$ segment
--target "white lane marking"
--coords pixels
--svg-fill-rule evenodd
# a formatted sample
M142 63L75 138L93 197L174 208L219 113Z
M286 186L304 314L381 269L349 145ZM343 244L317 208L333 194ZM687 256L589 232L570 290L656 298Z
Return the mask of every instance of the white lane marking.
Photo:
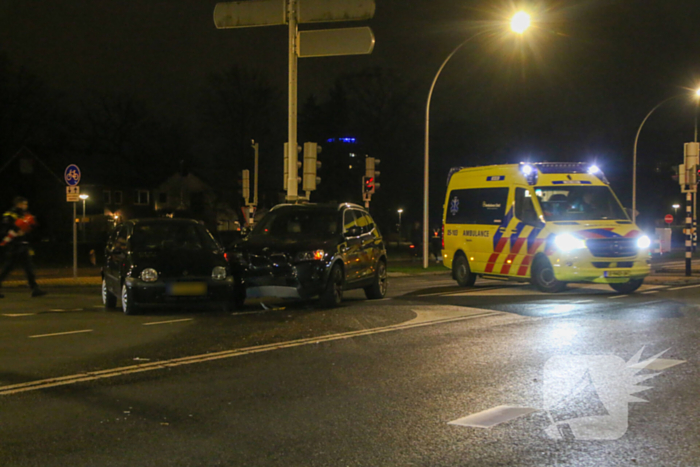
M594 300L590 299L588 300L580 300L572 302L575 304L581 304L594 302Z
M174 320L162 321L146 323L141 323L145 326L154 325L164 324L175 323L181 322L192 321L192 317L187 319L182 319Z
M608 297L608 299L616 299L628 297L630 296L626 294L624 295L619 295Z
M502 405L455 420L447 423L451 425L455 425L482 428L490 428L497 425L534 412L540 411L540 409L525 407L508 406Z
M660 292L657 290L652 290L650 291L642 292L642 294L655 294Z
M630 366L630 368L647 369L657 371L659 371L681 364L686 362L682 360L664 359L656 358L638 363Z
M47 311L54 312L64 312L69 310L63 309L51 309Z
M35 313L16 313L14 314L3 314L3 316L12 317L18 317L35 315Z
M235 312L231 314L234 316L238 316L254 314L262 314L267 312L269 310L261 310L257 311L241 312Z
M81 330L64 332L47 334L40 335L36 335L28 336L30 338L38 338L49 337L67 335L73 334L84 333L92 332L94 331L90 329L88 330Z
M700 287L700 284L697 284L693 285L684 286L669 288L668 290L670 291L686 289L691 288L695 288Z
M34 381L4 386L0 386L0 396L27 392L42 389L85 382L143 372L199 363L289 348L297 347L371 335L446 323L475 319L483 317L508 315L507 313L484 309L461 307L444 307L459 310L460 315L456 316L454 312L448 317L441 317L436 312L431 319L418 309L416 319L404 323L376 328L295 340L291 341L230 350L179 358L164 361L147 363L98 371ZM436 310L442 307L428 307L429 310Z

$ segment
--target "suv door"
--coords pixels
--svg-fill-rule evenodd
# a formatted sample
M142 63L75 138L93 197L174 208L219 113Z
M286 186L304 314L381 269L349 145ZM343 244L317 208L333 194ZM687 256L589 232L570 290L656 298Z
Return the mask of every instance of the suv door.
M371 278L374 274L374 267L379 256L379 245L381 244L380 237L376 228L373 220L369 214L363 211L358 210L354 210L358 225L362 228L362 249L360 255L358 278L363 279Z
M118 296L120 296L121 282L121 276L127 252L127 225L122 225L117 231L113 242L106 253L107 272L106 277L108 277L108 286L110 290Z
M358 220L353 209L346 209L343 214L343 230L344 242L343 253L345 264L345 274L347 283L351 283L356 282L359 278L360 267L362 248L362 233L361 228L358 224Z

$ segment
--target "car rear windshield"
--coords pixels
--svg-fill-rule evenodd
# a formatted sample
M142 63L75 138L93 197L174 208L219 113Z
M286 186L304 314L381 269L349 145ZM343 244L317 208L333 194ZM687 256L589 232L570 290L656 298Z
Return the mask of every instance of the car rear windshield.
M536 187L535 192L543 212L546 221L574 221L597 220L628 220L627 216L608 186L569 186L563 185L561 186L542 186Z
M295 238L299 237L326 238L340 233L339 215L337 210L329 209L318 210L314 209L281 209L269 212L254 229L252 233L253 236L270 236L278 238Z
M130 239L131 249L134 251L167 250L177 249L186 250L214 250L218 248L215 241L204 227L198 224L180 223L167 223L140 224L136 225Z

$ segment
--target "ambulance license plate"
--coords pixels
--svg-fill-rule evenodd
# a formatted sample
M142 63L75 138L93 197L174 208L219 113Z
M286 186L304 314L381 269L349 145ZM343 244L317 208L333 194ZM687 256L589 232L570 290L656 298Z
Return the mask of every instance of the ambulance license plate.
M622 270L624 271L605 271L604 273L604 277L607 278L612 278L627 277L630 275L630 271L626 271Z
M174 283L170 285L168 292L170 295L177 296L201 296L207 294L207 284L198 282L184 282L180 283Z

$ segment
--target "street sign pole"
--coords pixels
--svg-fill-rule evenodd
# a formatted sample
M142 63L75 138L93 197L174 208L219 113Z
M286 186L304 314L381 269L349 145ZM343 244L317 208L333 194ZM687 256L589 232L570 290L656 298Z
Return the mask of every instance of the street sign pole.
M297 37L297 0L288 0L288 7L289 44L288 57L288 147L287 161L288 165L287 198L288 201L296 201L298 194L297 144L297 49L296 45Z
M76 279L78 278L77 257L77 225L76 220L77 216L76 207L77 203L73 201L73 217L72 221L73 225L73 278Z

